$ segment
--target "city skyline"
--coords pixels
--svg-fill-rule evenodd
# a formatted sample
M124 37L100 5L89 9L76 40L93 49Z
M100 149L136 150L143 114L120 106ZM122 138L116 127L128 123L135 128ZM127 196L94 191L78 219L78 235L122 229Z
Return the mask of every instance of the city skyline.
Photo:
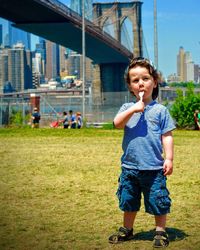
M195 0L191 0L189 5L187 0L178 1L168 0L167 2L165 1L157 0L157 19L158 41L158 61L159 69L163 74L166 78L169 75L177 72L176 58L180 47L182 46L185 50L190 52L193 60L195 64L200 64L200 38L197 33L196 27L200 26L200 21L198 18L200 6L200 2ZM154 62L154 41L153 37L154 33L153 28L153 0L143 0L142 13L142 20L143 32L146 45L149 57ZM38 39L37 37L32 35L32 50L34 49L33 45ZM69 6L70 6L70 0L59 0ZM102 0L99 2L111 2L108 0Z

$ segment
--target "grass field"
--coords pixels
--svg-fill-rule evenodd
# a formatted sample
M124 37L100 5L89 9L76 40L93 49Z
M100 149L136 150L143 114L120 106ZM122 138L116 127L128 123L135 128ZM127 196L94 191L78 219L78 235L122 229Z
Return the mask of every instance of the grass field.
M12 249L23 250L65 249L74 250L103 250L107 249L120 250L132 249L139 250L145 250L152 249L152 230L154 226L154 220L152 216L144 213L143 205L137 217L134 229L136 235L135 240L118 245L110 245L107 237L122 225L122 214L118 207L118 201L115 195L118 176L120 172L120 164L122 131L116 130L90 129L74 130L52 129L0 129L0 250ZM179 250L200 250L200 244L199 227L200 221L200 131L174 131L175 150L174 173L168 179L168 184L173 202L171 214L168 219L168 231L171 241L168 249Z

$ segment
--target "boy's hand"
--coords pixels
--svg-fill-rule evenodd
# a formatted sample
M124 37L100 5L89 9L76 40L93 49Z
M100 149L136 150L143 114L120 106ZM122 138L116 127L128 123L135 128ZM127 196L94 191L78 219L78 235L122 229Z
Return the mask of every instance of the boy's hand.
M173 171L173 161L168 159L167 158L164 162L163 167L165 177L167 175L171 175Z
M135 114L136 113L140 112L144 112L144 102L140 100L140 101L137 102L133 105L134 109Z

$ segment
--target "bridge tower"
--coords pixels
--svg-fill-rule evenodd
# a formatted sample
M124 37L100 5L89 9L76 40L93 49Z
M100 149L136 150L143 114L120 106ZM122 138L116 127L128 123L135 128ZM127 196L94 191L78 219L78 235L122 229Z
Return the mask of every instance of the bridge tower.
M127 18L131 24L131 30L133 44L132 48L133 48L132 52L134 56L143 56L142 39L142 32L141 11L142 3L139 1L134 1L132 2L94 3L93 6L93 22L97 26L104 30L105 30L106 25L110 25L112 27L112 31L110 33L116 40L122 43L122 28L124 23ZM94 74L93 89L95 94L103 92L118 92L125 91L126 89L124 81L124 73L128 63L127 64L121 63L112 63L110 64L105 64L95 65Z
M111 24L114 28L114 34L112 34L117 41L122 42L121 40L121 36L122 26L124 22L127 18L131 21L132 25L133 47L133 51L132 51L135 56L141 56L142 54L142 37L141 14L141 9L142 3L138 1L135 1L131 2L124 2L102 3L94 3L93 6L93 23L100 27L104 30L105 25L109 24L108 20L110 20Z

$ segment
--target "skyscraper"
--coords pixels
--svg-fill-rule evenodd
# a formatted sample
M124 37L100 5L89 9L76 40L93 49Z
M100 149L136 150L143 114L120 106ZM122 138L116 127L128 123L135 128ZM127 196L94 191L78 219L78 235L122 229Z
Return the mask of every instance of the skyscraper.
M45 39L44 39L40 37L39 38L39 42L40 43L36 44L35 55L36 53L41 55L41 69L40 73L44 76L46 71L46 43Z
M177 76L179 77L179 81L181 82L185 82L194 81L194 62L192 61L192 57L190 52L187 51L185 52L183 47L180 47L179 50L179 54L177 56Z
M59 46L56 44L52 42L47 40L46 43L46 77L50 80L52 78L56 79L59 75Z
M1 23L0 26L0 46L3 42L3 27Z
M36 52L41 54L42 58L43 59L45 64L46 64L46 40L40 37L39 38L39 42L40 43L36 44L36 50L35 50Z
M25 46L21 43L17 43L19 44L14 45L12 49L8 49L8 79L11 83L13 88L17 91L22 91L25 89L32 88L32 64L31 53L29 50L25 51Z
M200 83L200 65L195 64L194 67L194 82L199 83Z
M24 44L25 48L25 49L30 50L31 48L31 38L30 33L28 33L19 29L18 29L14 27L13 27L11 22L10 21L8 26L9 34L9 44L11 47L15 44L20 43Z
M0 49L0 93L3 93L4 86L7 81L8 81L8 54L7 49Z
M185 67L184 71L185 69L185 81L189 82L190 81L194 81L194 62L192 61L192 57L190 52L186 51L185 54L184 59Z
M179 54L177 56L177 76L179 77L179 81L183 82L185 78L184 71L184 56L185 52L183 47L181 46L179 49Z
M59 46L60 61L60 72L67 72L67 49L65 47L61 46Z

